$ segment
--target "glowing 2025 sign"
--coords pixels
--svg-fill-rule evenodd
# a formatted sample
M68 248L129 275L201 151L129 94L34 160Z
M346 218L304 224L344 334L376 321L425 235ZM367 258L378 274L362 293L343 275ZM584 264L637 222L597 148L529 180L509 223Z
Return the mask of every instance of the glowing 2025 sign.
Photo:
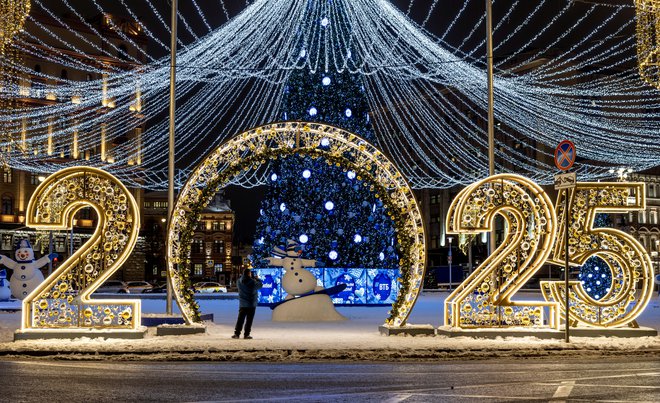
M543 326L545 307L550 311L549 326L557 329L560 317L568 315L570 322L593 327L608 327L632 325L651 299L653 279L650 259L642 245L630 236L615 229L592 227L598 212L621 212L644 209L645 205L645 186L641 183L578 183L576 188L559 194L558 206L563 206L563 198L570 197L569 262L579 266L594 254L606 261L613 273L613 283L607 295L598 300L591 299L579 282L571 282L569 291L570 307L562 305L567 291L562 282L542 282L544 300L518 302L511 299L527 280L546 262L562 263L564 243L557 235L565 224L563 211L558 215L544 191L536 184L521 176L504 174L490 177L466 187L452 202L447 219L448 232L472 234L492 230L495 216L501 215L506 223L504 240L491 256L454 291L445 302L445 325L466 328L520 326ZM73 167L53 174L37 188L28 205L27 225L41 229L66 229L72 226L75 212L84 207L92 207L98 215L98 225L92 237L23 301L22 331L56 329L112 329L135 330L140 324L140 301L90 300L90 294L115 272L129 256L136 242L139 228L139 210L131 194L115 177L101 170L87 167ZM311 144L329 138L351 144L338 129L317 125L312 129L301 124L276 126L273 132L281 136L284 144L303 127ZM408 291L400 294L393 306L407 304L390 325L403 326L421 286L420 276L408 278ZM424 249L423 238L417 237L412 250ZM241 141L253 138L254 131L239 137ZM175 293L179 306L186 306L179 295Z
M472 234L493 230L495 215L503 216L505 224L505 234L502 244L445 300L445 325L464 328L527 326L540 326L544 324L543 313L546 306L550 314L548 325L558 329L560 316L565 318L567 310L570 323L593 327L635 326L634 320L646 307L652 295L653 273L650 259L642 245L629 235L611 228L592 228L596 213L640 210L645 208L645 188L643 183L578 183L575 189L560 191L557 205L561 207L557 215L546 193L538 185L519 175L502 174L493 176L473 184L461 191L451 204L446 224L448 232ZM612 271L613 282L606 296L598 300L591 298L577 281L570 282L568 310L565 304L565 282L555 281L542 281L543 301L511 301L514 295L545 262L564 264L564 238L557 235L563 233L565 227L563 198L570 198L569 260L572 265L582 265L590 257L596 255L605 260Z

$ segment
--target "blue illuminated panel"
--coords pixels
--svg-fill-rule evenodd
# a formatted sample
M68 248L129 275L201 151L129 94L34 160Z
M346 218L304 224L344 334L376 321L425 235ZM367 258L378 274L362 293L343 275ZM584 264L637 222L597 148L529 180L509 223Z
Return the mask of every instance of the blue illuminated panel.
M396 300L399 290L399 284L398 280L400 271L392 269L366 269L367 277L367 304L391 304Z
M317 268L306 268L316 277L318 285L327 289L340 284L347 284L346 289L338 294L331 296L334 305L390 305L396 300L399 290L399 284L397 280L399 276L399 269L369 269ZM287 294L281 286L281 279L284 272L281 267L252 269L254 273L261 279L264 285L259 294L259 304L266 305L279 302L285 298Z

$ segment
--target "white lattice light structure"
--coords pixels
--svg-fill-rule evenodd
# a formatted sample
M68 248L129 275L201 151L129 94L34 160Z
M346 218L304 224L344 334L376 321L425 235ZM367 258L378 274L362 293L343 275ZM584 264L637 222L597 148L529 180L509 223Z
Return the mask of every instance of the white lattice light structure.
M187 172L200 161L203 151L228 139L215 133L234 133L281 118L280 102L289 76L294 69L348 71L362 75L373 116L378 146L396 163L413 187L443 187L471 183L486 171L486 133L477 123L485 118L486 76L482 60L484 19L470 20L470 2L466 0L455 16L440 16L436 1L425 3L428 11L420 23L413 22L406 13L423 6L418 2L399 9L387 0L339 0L328 2L301 0L256 0L217 29L210 25L211 13L202 11L203 3L192 1L192 12L180 15L182 30L193 42L180 42L178 81L177 166ZM635 25L635 4L611 5L568 3L555 11L556 2L541 0L514 24L506 24L526 3L519 0L498 6L504 17L495 22L495 33L502 39L495 48L496 53L515 42L519 48L497 63L495 82L495 117L502 124L498 129L498 162L506 158L511 167L540 182L548 182L552 169L547 147L552 147L562 138L571 138L580 149L581 156L597 163L580 165L580 178L590 179L606 176L611 165L626 165L638 170L654 166L660 155L660 104L657 91L640 79L636 65L636 37L627 34ZM63 102L39 108L19 110L12 118L14 139L21 138L21 120L38 133L25 139L24 150L49 142L65 148L75 130L81 150L99 146L102 138L110 142L141 123L130 110L138 93L146 101L142 112L151 118L141 144L132 139L116 147L116 160L111 164L94 157L87 163L105 168L129 184L164 189L167 169L163 155L167 142L168 60L143 54L148 63L141 72L105 71L44 43L40 36L53 34L35 18L29 18L28 25L39 32L26 32L17 45L23 52L53 61L63 66L106 75L104 79L77 83L14 65L19 71L61 84L44 87L44 93L52 93ZM62 9L93 30L80 10L87 6L98 12L108 11L95 0L49 2L33 0L33 11L48 14L66 28L71 23L57 16ZM13 167L36 172L49 172L80 161L54 162L48 153L27 154L14 147L11 158ZM167 20L152 0L117 1L128 17L137 18L141 6L160 31L167 27ZM117 45L100 36L99 43L85 43L98 54L116 55ZM168 40L159 37L153 26L142 26L157 50L166 49ZM263 172L236 178L234 182L249 186L265 182ZM446 30L436 36L423 27L430 20L445 22ZM231 16L222 0L213 8L223 21ZM126 164L141 149L141 168ZM1 89L4 96L17 96L21 86ZM465 38L461 44L448 45L448 38L459 33ZM77 45L59 37L65 50L80 51ZM106 98L113 98L116 108L103 108ZM350 27L350 36L339 35L339 27ZM319 52L321 40L332 51ZM551 39L546 38L558 29L562 33ZM553 48L566 49L557 54L548 53ZM123 33L125 42L133 41ZM138 61L135 54L128 61Z

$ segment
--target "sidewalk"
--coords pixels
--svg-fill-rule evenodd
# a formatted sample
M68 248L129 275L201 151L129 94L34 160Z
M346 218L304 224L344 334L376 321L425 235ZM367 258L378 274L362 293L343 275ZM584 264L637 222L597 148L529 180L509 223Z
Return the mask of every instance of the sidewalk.
M339 307L340 312L348 317L348 321L336 323L275 323L270 320L271 311L267 308L258 308L253 329L254 340L231 339L237 308L236 300L200 300L203 313L214 313L214 323L207 323L207 333L199 335L157 337L153 328L149 330L147 337L141 340L122 340L81 338L73 340L41 340L13 342L13 333L20 325L20 313L0 313L0 357L41 357L69 359L156 360L215 360L224 361L247 360L261 361L338 360L437 360L500 357L526 357L616 355L639 355L660 357L660 337L645 337L632 339L572 337L570 345L558 340L542 340L532 337L488 340L463 337L451 338L441 337L380 336L377 327L385 321L389 307ZM423 293L409 319L410 324L430 324L437 327L442 324L443 302L448 293ZM641 326L660 329L660 301L655 297L639 320ZM143 313L164 312L165 300L143 300ZM540 295L526 292L520 299L535 299Z

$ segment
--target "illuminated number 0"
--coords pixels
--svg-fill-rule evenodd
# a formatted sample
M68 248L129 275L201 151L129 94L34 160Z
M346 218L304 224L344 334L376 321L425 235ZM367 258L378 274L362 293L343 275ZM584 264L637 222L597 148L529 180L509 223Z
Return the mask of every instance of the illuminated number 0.
M72 227L75 213L82 208L91 207L96 211L98 224L90 240L71 256L23 301L22 331L27 331L31 329L96 328L135 329L140 325L140 301L91 300L90 295L124 263L132 251L136 242L140 225L138 206L129 191L113 176L101 170L88 167L74 167L62 170L50 176L37 188L28 205L27 216L27 226L48 230L65 230Z

